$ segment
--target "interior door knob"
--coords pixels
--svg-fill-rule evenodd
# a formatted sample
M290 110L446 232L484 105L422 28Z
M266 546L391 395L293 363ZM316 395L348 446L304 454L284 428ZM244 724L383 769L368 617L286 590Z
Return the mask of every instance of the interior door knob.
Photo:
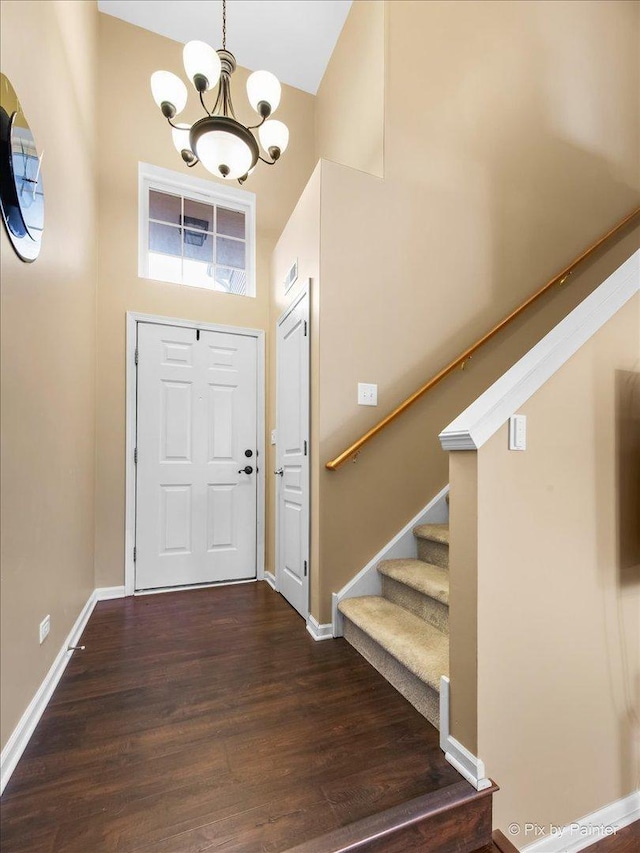
M283 468L279 468L274 471L274 474L279 476L283 476L284 474L284 470Z
M253 467L249 465L248 465L243 468L244 469L239 469L238 473L244 473L248 475L252 474L253 472Z

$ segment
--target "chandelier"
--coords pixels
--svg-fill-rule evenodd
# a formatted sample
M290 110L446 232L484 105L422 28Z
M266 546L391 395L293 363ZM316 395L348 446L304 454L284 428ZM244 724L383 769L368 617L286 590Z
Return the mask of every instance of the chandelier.
M177 75L163 70L154 72L151 77L151 87L153 98L171 127L174 145L188 166L193 167L199 162L214 175L228 180L237 179L242 184L253 170L259 160L273 166L288 146L289 132L284 123L269 118L280 104L281 84L271 72L262 70L252 73L247 80L247 93L250 104L260 117L258 124L247 127L236 119L231 96L231 76L237 67L235 57L226 48L226 0L223 1L222 49L216 50L204 42L195 40L187 43L183 51L183 61L186 74L197 92L206 115L191 125L174 122L174 118L185 108L188 95L186 86ZM203 94L218 85L216 101L211 112L206 105ZM262 156L254 134L256 129L263 151L270 159Z

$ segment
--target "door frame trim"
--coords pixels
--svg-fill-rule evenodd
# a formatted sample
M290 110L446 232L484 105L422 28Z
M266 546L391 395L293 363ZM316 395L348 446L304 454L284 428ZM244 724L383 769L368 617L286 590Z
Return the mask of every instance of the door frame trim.
M312 449L311 434L311 341L311 289L312 279L308 277L286 308L276 321L275 328L275 347L276 351L275 368L275 399L276 429L280 430L277 422L278 408L278 369L280 354L278 330L281 325L302 300L306 296L308 300L308 334L307 339L309 372L308 377L308 453L307 457L308 479L307 552L306 619L308 625L311 612L310 606L311 574L313 569L311 558L312 471L311 462ZM274 534L275 544L275 562L273 578L273 588L279 592L278 573L280 544L279 539L279 515L278 488L277 477L274 486L275 497L275 510L274 514L275 526ZM275 457L277 461L277 445Z
M256 580L264 580L265 552L265 467L267 463L265 436L266 423L265 400L265 330L233 326L126 311L126 409L125 418L126 430L125 453L125 547L124 560L125 596L135 595L135 565L133 559L136 529L136 472L134 462L134 451L136 443L137 385L137 374L135 360L138 323L145 323L241 335L255 338L257 343L257 444L258 459L262 462L257 467L256 568Z

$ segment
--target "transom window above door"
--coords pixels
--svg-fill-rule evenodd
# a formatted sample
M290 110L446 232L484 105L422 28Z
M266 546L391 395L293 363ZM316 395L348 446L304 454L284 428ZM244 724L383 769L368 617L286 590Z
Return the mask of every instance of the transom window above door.
M209 289L218 292L242 296L255 296L255 197L252 193L140 163L139 276L153 280Z

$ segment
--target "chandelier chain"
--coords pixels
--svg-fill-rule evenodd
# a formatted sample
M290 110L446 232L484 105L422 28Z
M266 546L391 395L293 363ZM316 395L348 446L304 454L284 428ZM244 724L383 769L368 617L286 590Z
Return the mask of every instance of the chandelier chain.
M222 46L224 51L226 48L226 0L222 0L223 18L222 37L223 35L222 41Z

